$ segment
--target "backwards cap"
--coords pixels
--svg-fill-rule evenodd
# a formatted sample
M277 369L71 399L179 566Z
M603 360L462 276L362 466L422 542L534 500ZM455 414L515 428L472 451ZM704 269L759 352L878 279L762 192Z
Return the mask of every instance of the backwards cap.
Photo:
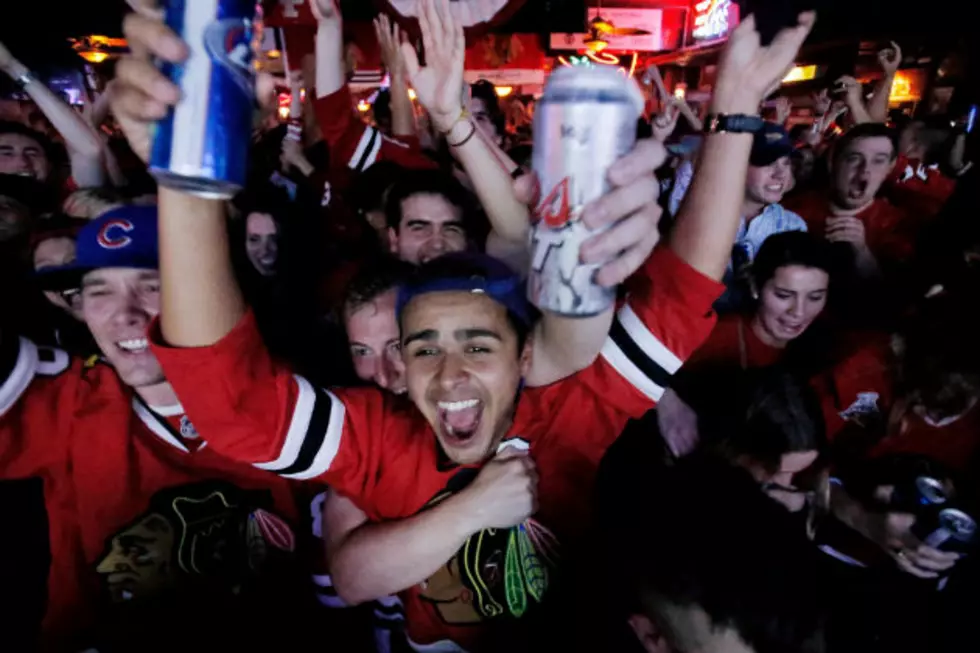
M433 292L466 292L486 295L503 306L526 326L530 327L533 320L533 309L527 299L523 282L517 274L504 263L490 256L472 252L458 252L444 255L421 266L414 277L399 288L396 307L396 316L400 322L405 307L416 297Z

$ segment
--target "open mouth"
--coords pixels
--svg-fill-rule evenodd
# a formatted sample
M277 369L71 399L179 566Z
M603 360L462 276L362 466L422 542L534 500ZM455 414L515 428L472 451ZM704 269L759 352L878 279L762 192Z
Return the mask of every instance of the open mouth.
M148 350L148 340L145 338L135 338L116 342L116 347L128 354L136 354L143 353Z
M789 324L784 322L780 322L780 326L787 332L791 334L796 334L802 331L804 327L804 324Z
M863 180L858 180L851 183L848 194L852 198L860 198L865 196L868 186L868 182Z
M477 399L465 400L450 402L441 401L437 403L439 424L443 434L451 443L462 444L470 440L478 430L482 419L483 403Z

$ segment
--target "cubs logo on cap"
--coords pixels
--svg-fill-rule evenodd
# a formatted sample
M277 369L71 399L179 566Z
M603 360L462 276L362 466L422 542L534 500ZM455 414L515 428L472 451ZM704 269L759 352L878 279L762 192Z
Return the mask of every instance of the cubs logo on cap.
M105 249L119 249L125 247L133 242L127 233L133 231L135 227L131 221L126 219L113 219L103 225L96 238L98 244Z
M35 276L43 290L64 290L80 287L83 276L96 269L119 268L158 269L157 210L155 206L127 206L116 207L84 226L76 237L76 259L67 265L39 270Z

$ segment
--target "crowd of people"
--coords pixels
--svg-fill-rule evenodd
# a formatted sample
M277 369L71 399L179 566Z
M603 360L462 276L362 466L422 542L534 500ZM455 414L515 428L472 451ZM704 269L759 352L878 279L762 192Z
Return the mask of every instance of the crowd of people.
M308 0L318 23L315 51L304 63L301 141L262 107L245 188L231 201L208 199L155 183L146 167L154 122L180 101L181 91L156 68L161 61L180 65L190 53L149 0L139 0L123 25L131 49L102 93L81 113L63 101L0 44L0 67L29 97L23 120L0 124L0 498L9 519L1 571L6 651L302 650L459 652L577 650L693 653L959 650L975 641L967 615L980 588L968 517L980 515L980 364L974 296L980 247L968 129L950 117L889 114L888 93L903 56L894 42L879 55L883 78L869 93L851 76L813 97L813 121L787 129L792 105L779 88L818 16L808 11L764 45L751 14L729 35L709 103L700 111L665 91L655 71L641 76L648 99L635 147L608 170L606 194L582 208L579 218L594 233L581 248L581 261L599 266L593 282L618 291L612 309L579 318L538 309L527 300L530 233L543 192L529 166L534 98L501 102L490 83L464 84L465 38L446 0L420 0L420 50L383 16L375 24L390 82L367 115L355 110L344 54L342 16L334 0ZM939 502L967 520L937 539Z

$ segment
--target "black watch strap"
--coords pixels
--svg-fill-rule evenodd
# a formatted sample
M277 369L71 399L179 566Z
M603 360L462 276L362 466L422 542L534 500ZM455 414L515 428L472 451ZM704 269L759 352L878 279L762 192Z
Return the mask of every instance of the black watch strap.
M704 133L756 133L762 131L764 127L764 120L758 116L742 114L709 114L706 119L704 125Z

